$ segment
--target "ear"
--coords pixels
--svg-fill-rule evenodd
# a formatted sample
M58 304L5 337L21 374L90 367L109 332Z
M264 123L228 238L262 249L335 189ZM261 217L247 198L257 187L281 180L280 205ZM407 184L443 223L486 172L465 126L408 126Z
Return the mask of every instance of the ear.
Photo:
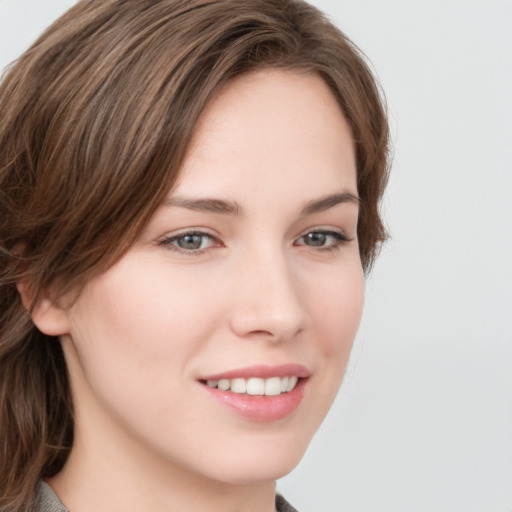
M39 330L45 334L53 336L59 336L69 333L69 324L67 311L55 301L45 291L42 297L37 299L34 305L34 295L33 291L26 281L17 283L17 288L22 300L24 306L31 314L32 320Z

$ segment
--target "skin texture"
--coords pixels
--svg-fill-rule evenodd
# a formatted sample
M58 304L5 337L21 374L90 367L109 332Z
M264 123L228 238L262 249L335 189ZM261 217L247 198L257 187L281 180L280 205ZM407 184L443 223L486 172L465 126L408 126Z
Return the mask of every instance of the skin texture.
M67 507L74 512L96 511L219 510L272 512L275 480L289 472L299 461L337 393L360 319L364 300L364 281L356 234L358 203L345 201L313 214L302 211L313 201L341 192L357 195L355 158L350 131L332 94L322 80L315 76L275 70L246 75L228 84L203 113L179 181L166 204L159 209L136 244L113 267L88 283L76 303L68 310L43 300L34 313L34 320L43 332L61 336L70 373L76 412L76 439L67 465L50 483ZM289 363L301 364L310 371L300 406L281 420L265 422L249 420L213 398L200 381L201 377L255 365L276 365ZM238 211L214 213L175 205L178 200L212 198L237 204ZM343 233L350 239L341 243L329 233L315 246L306 234L317 231ZM200 250L179 247L186 239L176 237L190 232L199 233Z

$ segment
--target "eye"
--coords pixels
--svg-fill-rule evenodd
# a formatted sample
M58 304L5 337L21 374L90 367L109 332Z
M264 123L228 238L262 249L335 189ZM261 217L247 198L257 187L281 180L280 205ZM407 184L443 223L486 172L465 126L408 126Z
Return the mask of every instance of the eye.
M167 237L160 241L160 245L167 246L169 249L181 252L188 253L197 254L202 252L206 249L215 245L217 242L213 236L207 233L201 232L187 232L172 236Z
M296 245L302 245L314 248L327 249L335 249L350 241L350 238L344 233L340 231L334 231L316 230L307 233L299 238L296 243Z

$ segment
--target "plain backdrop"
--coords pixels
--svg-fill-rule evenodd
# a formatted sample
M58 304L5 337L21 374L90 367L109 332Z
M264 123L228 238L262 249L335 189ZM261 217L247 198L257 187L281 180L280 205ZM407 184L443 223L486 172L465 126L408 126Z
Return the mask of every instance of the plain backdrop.
M367 283L366 311L342 389L329 415L298 469L278 483L279 490L302 512L512 512L512 16L511 0L316 0L312 3L325 11L368 55L387 95L394 137L394 165L383 211L392 236ZM0 68L4 67L28 46L44 27L72 4L73 0L0 0Z

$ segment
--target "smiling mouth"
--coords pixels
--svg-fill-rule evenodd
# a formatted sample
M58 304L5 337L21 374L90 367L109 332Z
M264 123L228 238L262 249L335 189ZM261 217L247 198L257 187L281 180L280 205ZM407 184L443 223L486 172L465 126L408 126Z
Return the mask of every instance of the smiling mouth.
M261 378L257 377L211 380L201 381L211 388L215 388L221 391L229 391L233 393L257 396L275 396L288 393L295 388L299 380L298 376L287 376L283 377L279 377Z

